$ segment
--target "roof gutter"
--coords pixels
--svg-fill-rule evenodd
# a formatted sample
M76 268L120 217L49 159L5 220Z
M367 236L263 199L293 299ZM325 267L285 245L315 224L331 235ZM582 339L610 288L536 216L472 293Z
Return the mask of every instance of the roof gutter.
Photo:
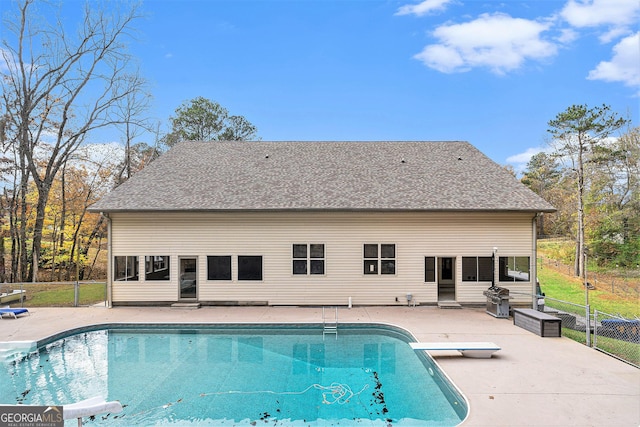
M352 212L361 213L366 212L383 213L394 212L392 213L405 212L438 213L527 213L535 214L544 213L552 213L558 211L555 208L543 209L449 209L445 208L441 209L435 209L387 208L326 208L273 208L267 209L249 208L209 209L204 208L190 209L111 209L104 211L100 211L101 214L110 213L237 213L241 212L262 213L287 212ZM89 209L90 213L93 210Z

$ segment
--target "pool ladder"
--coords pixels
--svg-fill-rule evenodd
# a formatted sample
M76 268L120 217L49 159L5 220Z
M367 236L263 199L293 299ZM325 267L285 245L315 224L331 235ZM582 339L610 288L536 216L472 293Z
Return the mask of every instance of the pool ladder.
M326 334L335 334L337 340L338 328L338 309L339 308L335 307L335 315L333 321L327 321L325 306L322 310L323 326L323 339Z

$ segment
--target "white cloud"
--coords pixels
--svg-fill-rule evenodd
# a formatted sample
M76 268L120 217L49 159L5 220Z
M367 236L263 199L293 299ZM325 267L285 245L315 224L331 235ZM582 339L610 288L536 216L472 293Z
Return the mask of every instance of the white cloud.
M563 44L568 44L574 41L578 38L578 34L575 30L571 29L562 29L560 30L560 34L556 39L557 41Z
M593 27L605 25L612 25L617 26L635 23L640 12L640 3L636 0L569 0L561 12L561 16L570 24L575 27Z
M539 147L534 148L528 148L525 152L516 154L511 156L506 159L507 162L511 164L528 163L534 155L544 151L544 149Z
M599 40L603 43L609 43L616 39L629 33L629 30L625 27L614 27L600 35Z
M529 148L525 151L521 153L517 154L511 156L506 159L506 163L514 167L514 170L519 174L523 173L526 169L529 162L533 156L539 153L544 152L549 152L550 148L533 147L535 148Z
M475 67L487 67L497 74L502 74L517 69L527 60L539 60L553 56L557 53L557 46L543 39L540 34L549 29L551 24L513 17L501 13L481 14L476 20L460 24L446 24L439 27L433 32L433 36L439 40L438 44L426 46L422 52L413 56L429 67L445 73L463 72Z
M101 168L112 167L124 159L125 150L121 143L113 142L108 142L106 143L89 143L81 145L74 154L74 160L79 163L84 165L88 170L96 172Z
M442 45L430 45L425 47L421 53L414 55L415 58L421 61L427 66L443 73L464 72L470 70L471 68L466 62L461 53L454 47Z
M598 31L602 31L599 35L599 40L603 43L608 43L619 40L612 50L612 57L610 61L602 61L588 74L587 79L592 80L600 80L608 82L620 82L631 87L640 87L640 33L629 35L640 18L640 1L634 0L569 0L560 14L573 28L594 28Z
M594 70L590 71L587 78L591 80L601 80L609 82L621 82L628 86L636 87L640 87L640 32L636 33L623 39L613 47L613 55L610 61L603 61L598 64Z
M563 9L560 14L569 24L576 28L597 27L608 27L608 30L602 33L599 38L602 43L608 43L630 32L630 27L636 24L640 16L640 1L634 0L569 0Z
M395 15L411 15L422 16L431 12L440 11L445 9L446 5L455 0L425 0L421 2L422 3L401 6L397 11Z

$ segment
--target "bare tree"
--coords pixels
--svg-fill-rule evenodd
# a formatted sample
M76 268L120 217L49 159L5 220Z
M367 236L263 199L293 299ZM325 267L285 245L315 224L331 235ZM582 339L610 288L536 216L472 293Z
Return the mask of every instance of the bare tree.
M137 5L125 5L113 2L85 5L82 24L77 34L71 34L59 19L53 19L57 14L50 4L33 0L19 0L17 4L16 15L6 20L4 25L9 38L3 40L2 56L6 66L2 82L4 107L11 135L5 138L6 143L13 144L22 174L29 173L37 191L29 273L27 279L37 280L45 210L53 181L60 170L74 152L93 130L119 123L122 118L114 113L114 108L130 95L144 89L145 81L135 72L131 73L131 58L126 52L126 42L130 40L134 22L141 16Z
M124 137L125 151L124 168L120 171L117 181L124 181L130 178L132 174L132 146L137 138L146 132L154 132L150 119L144 116L149 107L151 96L141 91L134 91L129 93L118 102L116 106L115 113L119 118L120 123L119 127ZM137 78L133 74L131 78Z

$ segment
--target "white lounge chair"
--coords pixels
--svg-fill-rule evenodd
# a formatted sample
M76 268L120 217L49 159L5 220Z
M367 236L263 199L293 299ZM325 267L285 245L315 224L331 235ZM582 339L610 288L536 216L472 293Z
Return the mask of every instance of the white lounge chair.
M473 358L491 358L493 353L501 349L501 348L494 343L490 342L414 342L409 344L414 350L435 351L455 350L460 352L463 356Z

